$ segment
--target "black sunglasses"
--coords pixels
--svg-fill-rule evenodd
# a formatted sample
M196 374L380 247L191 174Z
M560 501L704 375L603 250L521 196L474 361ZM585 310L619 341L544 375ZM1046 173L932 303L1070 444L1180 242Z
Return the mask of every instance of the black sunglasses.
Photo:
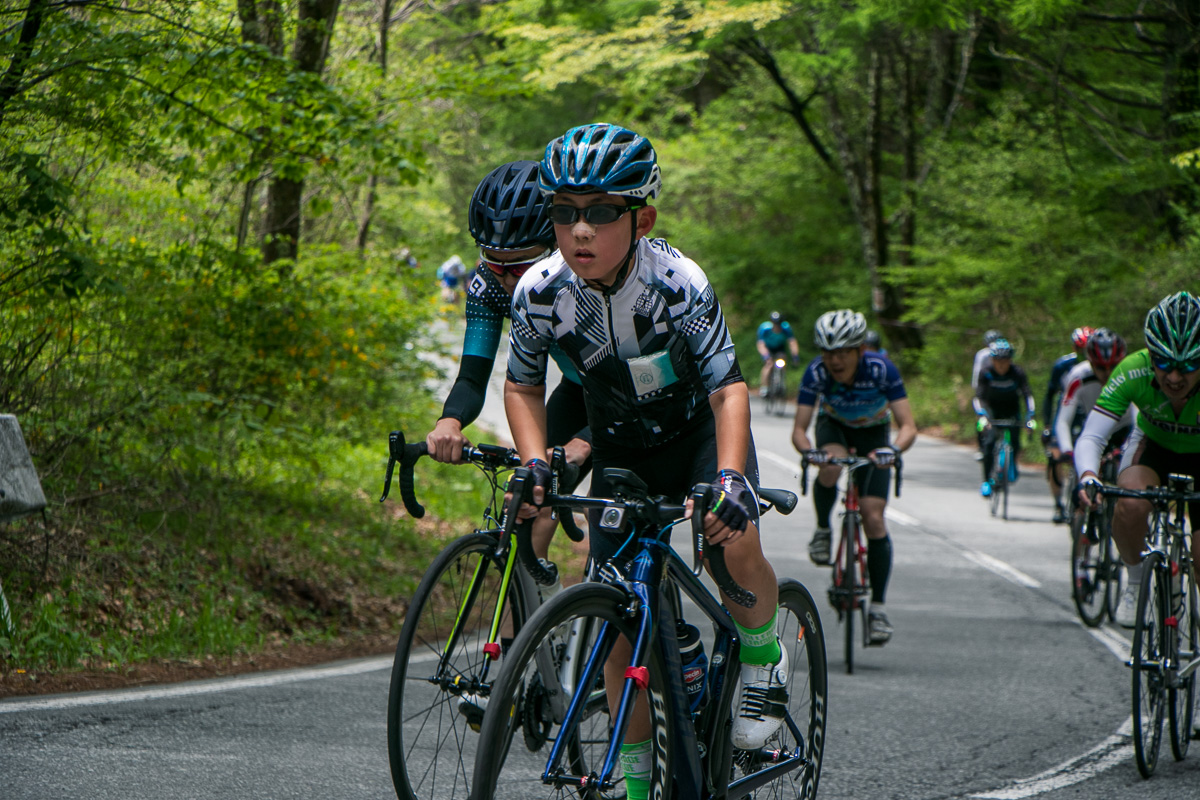
M1182 374L1189 374L1200 368L1200 360L1182 361L1175 361L1168 359L1164 359L1157 357L1152 357L1152 361L1155 367L1167 373L1177 370Z
M553 224L564 225L574 224L581 217L588 223L592 225L602 225L616 222L623 214L638 206L623 206L612 204L598 204L580 208L566 204L557 204L549 206L548 215Z

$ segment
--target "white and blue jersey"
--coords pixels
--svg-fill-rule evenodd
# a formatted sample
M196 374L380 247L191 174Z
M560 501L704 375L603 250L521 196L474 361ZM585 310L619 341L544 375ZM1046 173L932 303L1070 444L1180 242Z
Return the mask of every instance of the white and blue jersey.
M661 239L642 239L637 244L633 264L621 287L611 294L595 290L573 273L558 252L528 271L518 285L512 302L508 380L521 385L536 386L545 382L546 358L556 344L576 368L583 387L593 441L626 448L648 448L666 442L713 415L708 396L727 385L742 381L733 343L711 285L700 268Z
M815 406L820 401L819 415L827 417L847 427L862 428L887 424L892 419L889 404L907 396L899 370L886 356L872 352L864 352L851 384L847 385L835 381L820 356L813 359L805 370L797 397L797 405Z

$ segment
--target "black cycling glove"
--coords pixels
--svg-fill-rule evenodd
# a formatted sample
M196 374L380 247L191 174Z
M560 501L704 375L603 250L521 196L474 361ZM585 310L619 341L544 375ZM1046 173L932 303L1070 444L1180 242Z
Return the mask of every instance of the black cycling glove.
M756 501L743 475L735 470L725 469L718 472L718 477L711 485L713 489L713 501L709 510L725 525L732 530L744 531L750 518L748 510Z
M533 501L532 488L539 486L543 487L544 491L544 497L549 496L551 492L552 480L552 473L550 465L544 459L536 458L527 462L525 466L530 470L532 479L531 490L529 497L529 502L535 505L541 505Z

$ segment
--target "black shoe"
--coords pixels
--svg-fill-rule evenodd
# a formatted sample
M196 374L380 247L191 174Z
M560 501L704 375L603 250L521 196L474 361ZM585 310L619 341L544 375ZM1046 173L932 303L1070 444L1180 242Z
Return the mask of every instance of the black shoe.
M1052 521L1055 524L1062 524L1067 522L1069 518L1064 509L1060 506L1055 509Z

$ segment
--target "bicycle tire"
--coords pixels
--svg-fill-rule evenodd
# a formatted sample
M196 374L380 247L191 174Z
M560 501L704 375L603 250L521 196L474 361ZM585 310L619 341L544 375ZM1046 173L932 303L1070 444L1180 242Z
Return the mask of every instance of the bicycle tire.
M1108 579L1106 601L1106 618L1111 623L1115 623L1116 611L1127 580L1125 570L1112 535L1112 520L1115 509L1115 498L1105 498L1102 515L1100 520L1102 561L1106 568L1106 574Z
M997 444L997 449L993 459L993 468L991 473L992 489L990 506L992 517L999 516L1001 500L1001 493L1007 491L1007 471L1005 459L1004 442ZM1005 499L1005 516L1007 511L1007 503Z
M478 532L455 539L434 559L413 596L397 644L388 697L387 728L389 762L394 789L399 800L424 800L449 796L450 789L467 786L478 738L471 728L473 720L459 712L458 701L463 685L470 686L484 662L483 649L499 597L500 581L504 565L495 558L496 538L489 533ZM519 591L510 583L507 626L518 630L525 615ZM463 632L443 669L441 655L456 619L464 621ZM479 569L480 589L468 600L470 584ZM499 665L491 664L492 677Z
M1133 670L1132 695L1133 737L1137 767L1143 778L1149 778L1155 769L1162 737L1166 695L1162 667L1165 654L1163 648L1164 614L1162 588L1164 567L1161 553L1153 552L1144 559L1133 639L1131 666Z
M856 555L857 530L853 515L848 513L843 521L842 547L840 556L843 560L841 587L843 591L842 600L842 617L844 640L844 661L847 674L854 674L854 618L860 601L856 593L860 582L858 574L858 564Z
M779 611L777 630L781 646L787 648L789 665L787 715L781 728L766 741L763 751L793 755L802 749L809 762L806 766L781 776L747 795L754 800L785 797L800 800L814 800L818 790L824 748L828 683L827 664L822 624L816 605L809 591L798 581L789 578L779 580ZM735 757L730 784L752 775L751 761L743 751Z
M1085 529L1081 529L1074 535L1070 561L1072 576L1072 597L1081 621L1088 627L1095 628L1102 623L1107 614L1108 592L1108 582L1101 543L1092 544L1088 538Z
M1180 592L1172 595L1172 614L1177 620L1175 647L1173 653L1176 669L1186 664L1200 648L1200 620L1196 619L1197 603L1197 592L1194 572L1186 559L1180 559ZM1169 724L1172 753L1175 760L1179 761L1186 757L1193 729L1196 673L1192 672L1187 678L1180 681L1179 686L1169 690Z
M783 415L786 411L786 386L784 368L773 367L770 376L768 396L770 406L768 411L776 415Z
M537 653L554 631L579 621L594 631L606 622L620 635L632 641L637 631L625 612L629 603L626 593L617 587L601 584L581 584L563 591L533 615L513 642L494 688L480 733L481 742L473 775L471 797L477 799L602 797L611 800L625 796L623 782L619 777L615 789L602 795L570 786L556 787L542 782L549 752L547 745L561 733L560 720L550 722L542 746L532 753L513 738L525 715L525 696L537 665ZM607 701L603 697L603 669L589 687L577 686L575 691L599 692L599 702L590 705L579 730L571 738L575 754L569 756L568 772L575 777L584 777L597 769L611 738ZM671 714L651 714L653 755L650 796L671 797L670 767L675 725ZM650 648L649 690L652 708L666 708L665 667L657 648Z

